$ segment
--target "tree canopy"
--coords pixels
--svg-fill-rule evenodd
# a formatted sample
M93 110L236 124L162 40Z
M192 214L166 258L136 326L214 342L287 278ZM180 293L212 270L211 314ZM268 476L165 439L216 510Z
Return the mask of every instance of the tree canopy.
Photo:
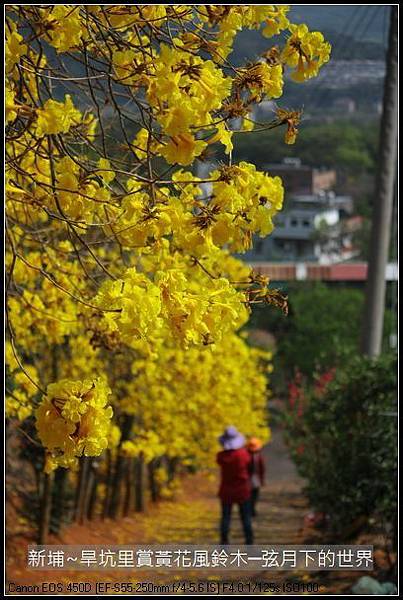
M132 453L146 452L148 458L165 455L203 463L211 457L218 432L230 422L267 439L265 371L270 357L249 347L238 331L248 319L252 303L286 306L285 299L232 254L250 249L253 234L268 235L273 228L272 217L282 208L283 190L281 179L259 171L253 163L233 160L234 119L241 119L241 130L253 129L252 107L266 99L281 98L286 71L299 84L315 76L329 59L330 47L321 33L288 22L288 6L206 5L9 5L6 22L7 245L8 417L22 421L34 418L40 442L46 450L45 468L49 472L60 466L76 468L80 456L97 456L107 448ZM255 28L267 39L280 34L281 45L271 46L255 63L235 68L227 59L238 30ZM295 143L301 112L279 108L266 127L282 129L287 143ZM225 149L224 161L203 179L192 166L217 144Z

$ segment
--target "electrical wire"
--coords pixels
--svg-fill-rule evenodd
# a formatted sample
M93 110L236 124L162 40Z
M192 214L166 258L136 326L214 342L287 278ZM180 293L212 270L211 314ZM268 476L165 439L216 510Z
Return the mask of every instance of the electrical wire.
M360 31L354 41L363 41L367 32L371 26L380 9L382 10L382 6L370 6L369 8L374 8L374 12L369 10L368 9L366 17L362 21L363 24ZM319 107L324 105L328 99L332 91L329 87L324 89L317 97L314 106L318 108ZM352 45L351 43L343 48L344 52L342 54L343 58L338 59L340 60L347 59L349 55L349 51Z

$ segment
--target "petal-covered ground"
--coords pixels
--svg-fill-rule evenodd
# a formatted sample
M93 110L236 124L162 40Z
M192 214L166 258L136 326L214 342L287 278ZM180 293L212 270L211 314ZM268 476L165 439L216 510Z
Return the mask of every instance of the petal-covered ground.
M218 473L214 471L210 473L200 473L184 478L174 499L161 501L154 505L149 505L146 512L115 521L107 520L69 526L57 537L51 538L50 543L67 544L159 544L170 543L211 544L218 543L219 506L217 496ZM280 585L286 582L314 582L320 584L320 593L340 594L348 593L352 583L362 574L348 571L315 573L268 571L221 572L197 569L173 572L161 572L153 570L136 570L134 577L128 570L123 573L117 570L97 572L73 571L29 571L25 569L27 538L23 536L14 540L8 555L7 581L20 585L40 585L45 581L68 583L79 582L148 582L150 593L158 591L158 585L175 581L230 581L274 583ZM265 450L268 475L258 508L258 516L254 522L256 544L286 544L321 543L317 532L303 528L304 516L308 511L307 502L302 492L302 483L287 455L280 431L275 431L272 442ZM243 543L238 515L234 512L231 543ZM234 589L232 593L240 593Z

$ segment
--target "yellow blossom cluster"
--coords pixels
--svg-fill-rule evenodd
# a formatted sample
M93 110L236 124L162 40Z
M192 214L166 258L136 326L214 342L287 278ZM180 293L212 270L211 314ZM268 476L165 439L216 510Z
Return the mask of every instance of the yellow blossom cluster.
M113 410L110 406L106 406L111 391L102 379L77 381L63 380L48 385L46 395L35 412L37 429L39 438L48 453L45 467L48 472L59 466L75 467L79 456L98 456L108 445L108 437Z
M157 356L152 359L147 356L132 363L133 381L126 387L126 394L118 405L127 414L142 415L141 423L135 425L132 438L122 444L121 452L127 456L138 456L141 452L148 460L163 455L180 458L185 462L197 465L212 464L218 446L217 438L228 423L233 423L248 435L259 435L266 443L270 438L270 431L267 425L267 372L271 357L270 353L251 348L241 336L231 334L207 349L193 347L185 352L178 348L160 344Z
M282 57L286 65L297 69L292 74L292 78L297 82L312 78L317 75L320 67L330 59L330 44L324 40L322 33L318 32L310 32L307 26L303 24L301 25L290 25L290 30L291 34L282 53Z
M15 418L21 421L31 416L34 408L33 403L33 399L38 392L33 382L38 381L38 374L36 369L31 365L25 365L24 370L22 370L16 358L10 342L7 341L5 351L7 368L9 372L9 379L12 384L13 390L7 390L5 405L5 413L7 418Z
M74 299L74 294L69 292L72 280L77 278L76 289L80 286L79 278L82 272L76 262L69 260L68 242L60 246L57 252L49 248L43 253L33 251L27 252L25 256L17 256L13 265L13 279L17 287L15 295L11 296L8 301L8 312L14 328L15 335L22 348L29 349L34 349L38 339L46 340L48 344L59 344L63 342L64 338L77 332L79 328L77 303ZM7 262L11 261L8 256Z
M67 95L64 102L59 102L52 99L47 100L43 106L43 107L37 110L36 133L39 136L62 133L67 133L73 125L77 125L81 118L81 114L74 106L70 95Z
M271 37L288 28L289 22L286 16L289 10L289 6L285 5L256 5L252 6L244 5L206 5L200 8L201 19L211 28L218 28L218 38L216 44L211 44L209 48L211 52L216 52L222 61L230 54L236 33L243 29L262 29L262 34L266 37Z
M174 246L200 257L219 248L229 248L233 251L244 252L250 248L253 234L259 234L262 238L269 234L273 228L272 219L282 207L284 192L281 179L258 171L252 164L242 162L230 167L224 166L211 172L211 192L207 198L201 197L200 179L192 176L191 172L179 171L173 177L175 195L166 187L160 187L152 201L149 193L134 182L128 182L129 194L123 200L122 205L124 213L117 226L113 227L113 231L122 245L131 248L144 248L169 236ZM117 215L117 209L110 209L109 215ZM106 231L112 231L111 227L107 226Z

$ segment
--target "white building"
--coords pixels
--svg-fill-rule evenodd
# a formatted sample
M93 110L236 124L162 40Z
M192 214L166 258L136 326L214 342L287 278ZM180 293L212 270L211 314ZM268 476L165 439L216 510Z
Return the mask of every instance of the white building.
M287 206L278 214L274 220L275 227L271 235L264 239L256 237L254 241L254 248L245 255L247 259L253 261L314 261L320 264L329 264L350 258L355 254L348 255L344 250L351 246L351 235L343 234L342 219L351 214L353 207L352 199L347 196L337 196L332 192L322 192L315 195L305 195L293 196L287 202Z

